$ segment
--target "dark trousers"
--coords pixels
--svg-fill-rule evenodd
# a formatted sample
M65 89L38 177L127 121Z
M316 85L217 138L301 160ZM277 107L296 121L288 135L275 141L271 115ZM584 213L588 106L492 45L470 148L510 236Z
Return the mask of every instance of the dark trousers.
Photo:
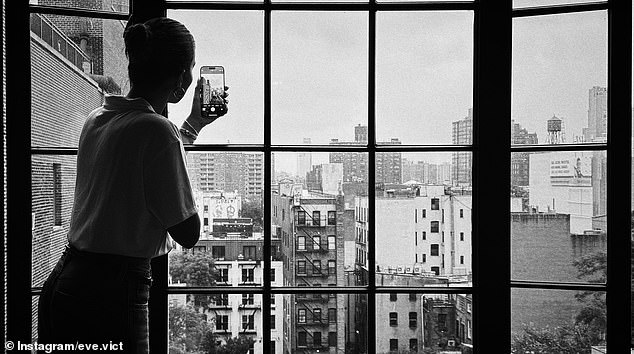
M52 343L57 344L68 343L103 344L109 351L115 349L120 353L149 353L148 310L149 291L151 284L151 274L150 259L101 254L82 251L67 245L65 251L44 284L38 306L38 343Z

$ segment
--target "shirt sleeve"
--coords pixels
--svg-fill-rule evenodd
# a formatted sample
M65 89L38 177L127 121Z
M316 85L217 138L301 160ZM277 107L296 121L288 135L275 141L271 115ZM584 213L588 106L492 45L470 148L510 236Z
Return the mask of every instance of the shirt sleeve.
M165 229L169 228L183 221L197 213L192 191L187 172L185 153L181 141L173 141L152 158L144 170L144 189L146 204L150 213L155 216Z

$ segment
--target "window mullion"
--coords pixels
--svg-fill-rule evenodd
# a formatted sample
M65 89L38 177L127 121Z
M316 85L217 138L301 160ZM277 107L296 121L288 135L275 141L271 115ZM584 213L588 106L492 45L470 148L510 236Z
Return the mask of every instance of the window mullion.
M272 175L271 166L272 161L271 144L271 38L271 11L268 7L264 12L264 124L264 144L265 148L264 157L264 209L263 213L264 227L264 248L263 253L264 257L263 270L264 291L262 297L262 326L263 346L264 352L268 352L271 347L271 323L269 319L271 318L271 278L270 269L272 269L271 262L271 240L272 236L271 219L271 179ZM270 5L270 0L265 0L265 6Z
M367 298L367 353L376 353L376 317L374 312L376 308L376 260L375 256L376 252L375 231L375 172L376 150L376 113L375 109L376 87L376 0L370 0L371 7L368 16L368 103L368 187L368 252L367 256L368 268L367 286L368 291Z

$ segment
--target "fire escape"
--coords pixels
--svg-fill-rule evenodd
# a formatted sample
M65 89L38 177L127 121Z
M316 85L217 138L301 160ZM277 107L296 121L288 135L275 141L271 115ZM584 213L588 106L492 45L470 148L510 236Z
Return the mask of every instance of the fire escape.
M297 274L297 285L311 287L323 285L328 285L329 270L327 262L329 253L328 244L328 234L334 235L335 231L327 233L328 224L326 216L313 217L313 210L307 210L303 205L297 207L295 227L297 237L306 237L303 249L296 248L296 259L306 261L305 274ZM318 350L322 352L328 350L328 341L329 324L327 316L330 298L328 294L297 294L295 298L298 332L306 332L306 346L294 348L296 353L313 353ZM300 322L299 310L305 310L306 315L304 321ZM314 332L321 332L321 338L315 338ZM315 309L319 309L319 313L315 315ZM312 283L308 281L309 278L314 279ZM316 266L315 260L319 262L319 266ZM332 229L337 226L331 225Z
M250 294L250 296L244 297L243 296L242 301L239 305L238 310L242 317L245 312L249 319L247 323L242 322L242 331L238 334L243 335L253 335L257 334L255 327L255 315L260 308L260 304L254 302L254 294ZM252 326L254 328L248 328Z
M230 305L229 300L228 294L219 294L213 298L212 302L209 306L209 308L214 315L217 321L219 316L226 315L228 319L232 310ZM229 327L228 321L223 324L222 329L218 329L218 325L219 324L215 323L216 326L214 332L216 334L224 336L231 339L232 333L228 331Z

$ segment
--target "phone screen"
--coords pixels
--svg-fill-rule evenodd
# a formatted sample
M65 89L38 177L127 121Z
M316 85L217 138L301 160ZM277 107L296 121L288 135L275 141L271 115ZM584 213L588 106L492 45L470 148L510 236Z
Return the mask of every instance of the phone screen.
M210 106L216 104L223 104L224 89L225 85L224 80L224 68L221 66L202 66L200 72L201 76L204 80L202 88L202 104L205 106Z

